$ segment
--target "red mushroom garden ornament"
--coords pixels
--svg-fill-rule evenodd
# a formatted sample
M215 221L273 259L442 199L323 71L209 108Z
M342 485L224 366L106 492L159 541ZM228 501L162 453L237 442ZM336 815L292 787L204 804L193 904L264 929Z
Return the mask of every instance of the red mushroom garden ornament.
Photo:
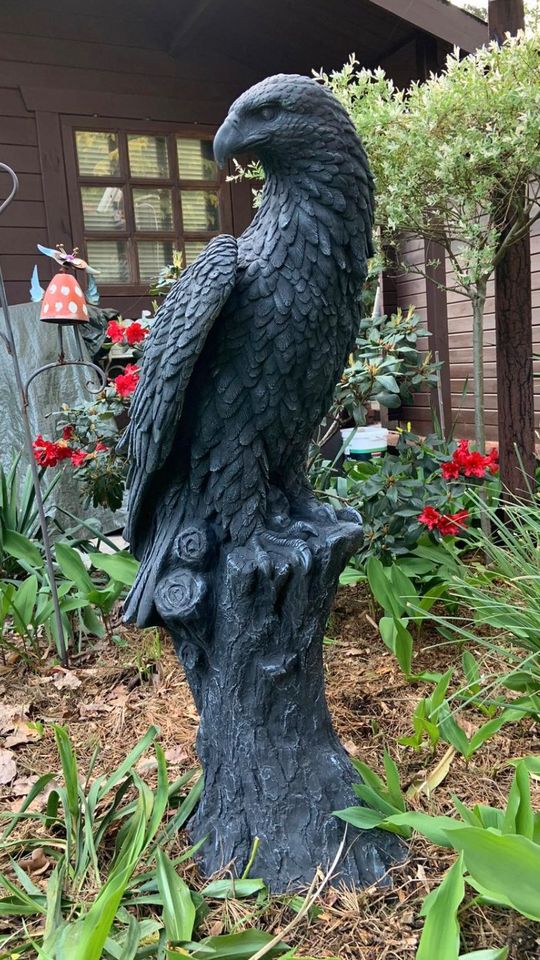
M86 323L89 319L88 309L84 294L76 278L66 273L57 273L51 281L45 292L41 306L40 321L65 325L73 325L77 323Z

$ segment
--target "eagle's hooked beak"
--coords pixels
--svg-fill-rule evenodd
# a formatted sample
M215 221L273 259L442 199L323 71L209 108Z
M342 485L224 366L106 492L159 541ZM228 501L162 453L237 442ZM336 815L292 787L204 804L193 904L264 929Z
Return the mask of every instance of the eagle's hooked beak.
M213 150L215 159L219 167L223 168L225 163L234 153L242 151L243 143L238 117L234 114L229 114L217 132L213 142Z

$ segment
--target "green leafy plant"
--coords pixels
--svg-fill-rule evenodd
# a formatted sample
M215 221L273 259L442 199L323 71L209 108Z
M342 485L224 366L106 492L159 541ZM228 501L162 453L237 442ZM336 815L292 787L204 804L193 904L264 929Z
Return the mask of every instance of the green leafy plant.
M408 567L407 574L422 576L433 569L433 561L440 566L452 567L451 555L458 533L461 537L465 531L475 487L483 484L489 504L498 496L498 482L491 471L497 469L496 464L470 450L465 454L464 467L468 475L460 470L459 461L462 444L447 441L435 434L423 439L409 431L400 431L396 451L370 462L344 461L344 476L339 476L330 464L316 467L315 485L321 496L337 507L347 504L360 511L364 524L364 542L355 560L361 563L373 555L380 557L386 565L415 552L415 562ZM429 548L425 555L415 549L420 542ZM434 547L444 543L437 558Z
M394 654L406 676L412 678L413 645L414 641L413 632L419 633L422 614L430 610L433 605L446 592L446 584L444 580L433 585L421 597L412 581L398 563L386 568L376 556L371 556L366 562L366 573L369 586L375 599L384 611L384 615L379 621L379 630L384 643ZM415 612L415 620L411 626L409 612L413 607Z
M57 587L65 636L71 644L89 634L100 637L107 633L109 616L115 604L127 587L133 583L138 565L138 561L122 550L110 555L99 553L86 554L68 543L58 541L54 548L58 568ZM0 580L0 648L16 650L29 660L33 658L41 659L44 653L56 640L53 602L41 552L31 540L19 552L28 574L23 582ZM12 641L13 633L22 640L22 652ZM82 560L85 556L88 568Z
M451 960L508 960L508 947L480 950L465 954L460 954L460 926L458 912L465 897L465 892L463 855L461 855L446 874L440 885L425 898L420 914L425 920L416 957L416 960Z
M64 727L54 727L63 783L57 784L53 772L40 776L17 812L0 815L6 824L0 839L0 850L10 857L10 872L1 873L0 917L11 919L11 932L0 935L0 960L26 955L30 950L42 960L175 960L179 955L197 960L248 960L256 955L294 960L297 953L273 935L254 928L199 939L198 928L207 911L206 901L256 897L265 902L268 895L262 880L245 877L209 881L199 893L191 890L176 869L196 853L197 844L171 860L165 849L193 812L202 791L202 778L192 770L170 783L163 751L156 741L157 731L153 726L111 774L93 775L100 754L97 746L84 779L81 775L75 752ZM20 862L38 846L53 866L45 888L37 886ZM137 773L136 766L144 753L154 746L158 784L152 789ZM41 794L44 798L44 812L32 809ZM16 828L23 821L27 826L20 836ZM13 932L16 919L20 928Z
M152 858L157 848L181 826L193 808L200 792L201 782L194 786L179 804L178 799L193 776L193 771L169 784L163 750L155 744L158 775L157 787L152 791L136 773L134 766L147 748L155 741L157 731L153 727L110 776L97 776L90 784L90 777L98 756L96 748L85 783L81 780L74 751L65 730L55 726L55 735L65 785L54 787L47 797L45 814L30 812L30 804L52 783L53 773L42 776L32 788L18 813L4 815L8 822L1 839L2 849L12 855L11 863L14 879L1 874L0 883L8 894L0 900L0 916L41 919L37 933L28 933L27 946L34 940L42 956L55 960L99 960L103 956L118 957L113 948L115 943L125 951L127 942L147 936L160 926L151 921L137 921L133 915L127 924L121 907L124 902L144 900L147 875L135 872L142 860ZM55 865L44 894L16 860L21 852L37 845L41 847ZM23 819L45 829L38 838L18 839L13 836L17 823ZM176 804L176 808L165 821L166 812Z
M370 771L367 790L365 784L355 787L359 796L370 807L354 807L336 812L337 816L363 829L381 828L408 837L414 830L432 842L463 854L466 881L485 901L513 908L530 919L540 920L540 902L538 898L540 879L540 813L534 811L531 800L530 769L540 771L539 759L534 757L518 761L505 808L501 809L478 804L469 809L454 796L453 800L458 817L436 816L413 810L403 811L403 794L393 790L391 799L387 786ZM366 776L365 768L360 775Z
M18 578L31 571L34 567L43 565L42 555L38 539L39 533L39 519L31 471L29 466L21 478L21 455L17 454L13 459L12 465L7 473L0 464L0 576L4 578L14 577ZM60 477L56 476L42 491L45 505L49 499ZM42 480L45 471L41 469L39 474Z
M449 593L457 613L431 611L427 614L445 639L480 644L492 655L497 665L485 679L485 685L493 697L495 690L511 691L506 696L511 708L540 716L540 514L535 503L505 502L503 515L492 508L487 510L493 534L489 537L479 528L469 532L471 546L475 553L475 563L458 562L452 578Z
M418 348L418 339L428 335L413 307L405 314L400 310L388 317L384 315L365 317L361 322L355 349L336 389L333 416L337 419L348 415L359 427L366 422L366 413L370 402L375 401L388 409L398 409L402 403L411 402L413 394L423 388L436 385L439 364L432 362L430 353L422 353Z

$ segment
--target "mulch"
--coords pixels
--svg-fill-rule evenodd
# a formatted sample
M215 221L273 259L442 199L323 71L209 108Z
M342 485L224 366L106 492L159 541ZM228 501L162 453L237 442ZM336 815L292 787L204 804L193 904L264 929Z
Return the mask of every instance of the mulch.
M32 782L42 773L60 771L52 727L53 723L67 727L83 776L98 744L101 748L94 773L111 771L154 723L159 728L172 778L197 765L194 746L198 719L185 677L166 636L156 630L141 631L118 624L113 626L114 640L101 641L73 660L73 669L66 674L51 661L32 671L12 656L0 670L0 782L13 774L0 788L0 809L17 809ZM412 732L411 718L416 704L433 689L427 682L407 682L394 659L382 643L373 622L376 613L361 585L340 589L328 627L325 653L327 696L336 728L348 751L381 773L385 747L398 763L404 788L421 783L447 752L447 744L415 751L396 742ZM433 846L421 838L412 839L407 863L393 870L393 888L356 891L338 887L324 892L317 915L301 921L287 941L298 946L301 955L346 960L414 960L422 925L419 915L420 902L439 881L453 859L452 853ZM540 752L540 732L529 718L502 728L468 763L455 755L443 782L429 795L422 793L413 801L416 807L431 813L452 813L452 794L467 804L503 805L512 779L511 759ZM475 905L461 910L462 952L510 945L510 960L538 960L540 956L540 926L510 911ZM248 901L213 902L202 932L219 934L252 922L276 935L295 915L283 900L277 897L261 910ZM464 681L459 672L461 650L425 630L416 644L415 671L443 671L456 666L456 681ZM193 862L185 864L185 878L193 888L203 883ZM468 709L459 720L473 727L483 721L480 715ZM48 874L46 868L34 880L45 887ZM540 786L535 787L535 806L540 809ZM151 760L141 774L153 777ZM5 855L0 869L10 869ZM1 930L9 930L9 921L3 920ZM178 837L178 844L185 847L186 837Z

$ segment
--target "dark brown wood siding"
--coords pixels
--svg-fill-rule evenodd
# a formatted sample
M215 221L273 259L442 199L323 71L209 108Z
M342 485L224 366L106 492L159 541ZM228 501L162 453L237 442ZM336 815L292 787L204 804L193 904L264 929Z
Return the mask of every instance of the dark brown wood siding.
M19 176L20 190L17 199L0 218L0 251L2 255L2 267L10 299L14 302L29 300L28 291L31 270L35 259L36 242L47 243L46 222L35 116L26 109L20 90L13 88L0 86L0 160L15 168ZM0 174L0 195L5 196L9 185L9 179L6 174Z
M83 13L63 6L59 17L35 0L28 0L24 12L11 1L0 6L0 34L3 40L0 56L0 159L14 167L22 185L17 199L0 219L0 255L10 302L26 302L32 269L37 261L42 283L51 277L51 264L36 251L36 244L78 243L77 222L69 203L70 180L63 140L64 131L78 116L85 125L106 122L153 127L162 122L193 135L199 125L212 132L222 119L239 86L256 78L254 71L216 56L211 70L197 49L177 59L163 50L163 25L144 17L95 14L93 5ZM149 302L147 298L128 292L110 296L103 288L102 303L120 310L127 316L136 316ZM236 215L227 217L226 229L243 230L249 215L245 185L224 188L238 196ZM5 196L8 179L4 174L0 182L0 195Z
M456 435L472 439L474 435L474 399L472 381L473 373L472 350L472 313L470 301L461 294L450 291L447 293L449 349L452 413L456 426ZM484 327L485 369L485 418L487 440L497 441L497 378L496 365L494 281L490 280L488 285ZM531 272L533 319L533 347L540 356L540 222L533 227L531 242ZM401 275L397 281L397 302L405 310L413 303L421 315L425 315L426 293L426 280L411 273ZM428 394L418 394L413 406L403 411L403 418L411 420L414 429L423 434L431 429ZM422 242L413 237L406 244L407 259L412 263L422 258ZM537 379L535 393L536 427L540 430L540 379ZM451 285L452 276L450 267L447 262L448 281ZM540 361L535 361L535 371L540 375Z

